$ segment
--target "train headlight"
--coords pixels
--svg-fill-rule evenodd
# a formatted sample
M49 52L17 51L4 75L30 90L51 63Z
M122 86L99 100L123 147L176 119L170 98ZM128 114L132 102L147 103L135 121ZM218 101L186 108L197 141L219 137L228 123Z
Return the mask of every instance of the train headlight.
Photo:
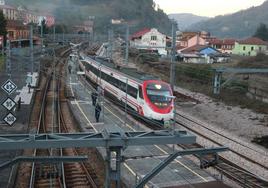
M160 90L162 87L161 85L157 84L156 83L155 88Z

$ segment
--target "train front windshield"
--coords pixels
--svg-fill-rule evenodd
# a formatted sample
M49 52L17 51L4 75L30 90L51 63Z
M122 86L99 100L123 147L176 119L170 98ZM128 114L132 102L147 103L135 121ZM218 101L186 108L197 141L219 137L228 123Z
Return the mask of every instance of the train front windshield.
M168 86L166 85L158 84L152 83L154 84L148 84L146 89L147 95L150 101L155 105L160 108L164 108L169 106L171 104L172 98L170 97L171 95L171 93Z

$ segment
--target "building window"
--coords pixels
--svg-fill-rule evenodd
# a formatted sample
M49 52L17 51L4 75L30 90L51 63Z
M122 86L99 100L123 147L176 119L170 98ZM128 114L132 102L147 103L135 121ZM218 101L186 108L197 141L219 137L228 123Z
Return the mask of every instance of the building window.
M151 40L156 41L157 40L157 36L151 36Z
M254 49L254 47L251 47L251 51L255 50Z
M243 50L245 51L246 50L246 46L243 46Z
M259 47L259 51L262 51L262 47Z

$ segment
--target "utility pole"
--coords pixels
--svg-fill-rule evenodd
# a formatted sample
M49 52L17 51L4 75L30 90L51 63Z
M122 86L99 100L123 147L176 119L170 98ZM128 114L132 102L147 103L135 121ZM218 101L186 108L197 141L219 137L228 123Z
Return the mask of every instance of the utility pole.
M176 47L176 26L174 21L172 21L172 45L171 56L170 71L170 83L172 91L174 91L174 87L175 73L175 63Z
M33 60L34 62L33 50L34 52L33 45L33 26L34 25L30 24L30 51L31 65L31 75L33 75L34 64Z
M127 22L126 24L126 37L125 42L126 42L125 57L125 64L128 65L129 50L129 26Z
M55 35L56 31L55 24L53 27L53 40L55 44L56 36Z
M125 123L124 124L126 128L127 122L127 106L128 98L127 100L128 90L128 78L126 78L126 82L125 85L126 83L125 88L126 86L125 91L126 89L125 93L126 91L126 95L125 98L126 96L125 103Z
M91 43L90 38L90 32L87 33L88 38L87 36L88 44L89 47L90 45L90 41Z
M108 33L108 37L109 47L108 45L109 53L109 60L112 60L113 50L113 30L111 29L109 29Z
M43 49L43 21L41 24L41 34L40 32L41 40L41 49Z
M63 31L62 36L63 42L64 44L65 37L65 33Z
M7 56L6 67L6 71L10 79L11 79L11 45L10 40L7 40L6 44L7 46Z
M4 41L3 39L2 48L2 56L4 56L4 50L5 48Z

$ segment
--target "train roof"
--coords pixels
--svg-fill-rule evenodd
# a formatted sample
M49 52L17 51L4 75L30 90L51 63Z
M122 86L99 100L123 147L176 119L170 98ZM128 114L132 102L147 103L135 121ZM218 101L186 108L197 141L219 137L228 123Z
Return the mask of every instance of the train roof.
M97 56L93 57L91 56L90 58L94 59L95 61L119 72L125 74L129 76L133 79L139 82L142 82L148 80L160 80L160 78L152 75L141 72L134 68L129 68L123 67L116 65L112 62L109 62L109 60L104 58L96 57Z

